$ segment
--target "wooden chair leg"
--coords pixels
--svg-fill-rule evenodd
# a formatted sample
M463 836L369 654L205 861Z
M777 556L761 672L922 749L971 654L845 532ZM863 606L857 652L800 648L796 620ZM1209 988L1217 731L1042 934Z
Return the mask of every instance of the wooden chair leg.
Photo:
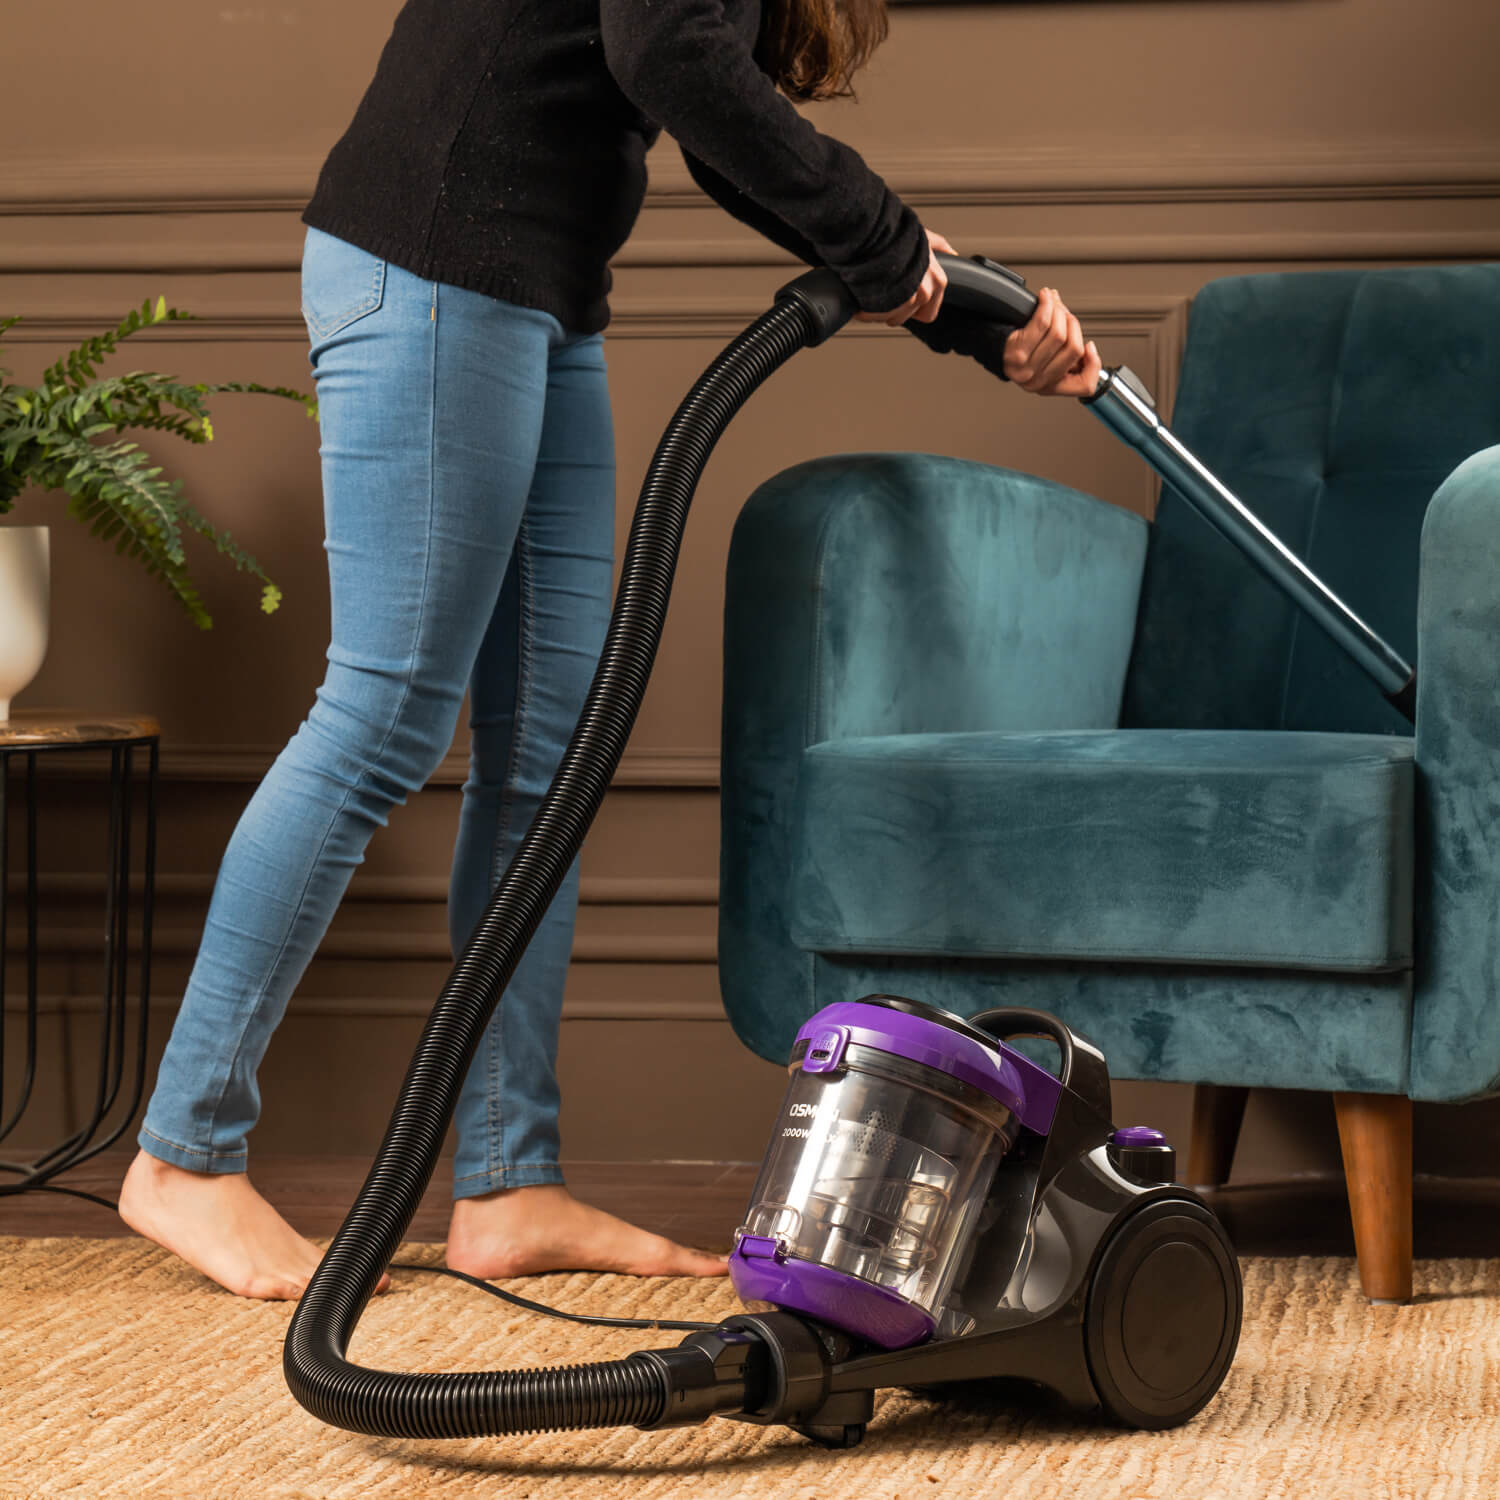
M1365 1295L1373 1302L1407 1302L1412 1295L1412 1106L1410 1098L1396 1095L1335 1093L1334 1098L1361 1281Z
M1194 1087L1188 1162L1185 1182L1193 1188L1219 1187L1228 1181L1249 1092L1248 1088L1199 1084Z

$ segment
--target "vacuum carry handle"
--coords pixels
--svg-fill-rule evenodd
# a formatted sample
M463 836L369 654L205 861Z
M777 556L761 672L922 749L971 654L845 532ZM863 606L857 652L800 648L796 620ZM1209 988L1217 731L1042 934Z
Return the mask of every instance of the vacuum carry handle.
M1111 1115L1111 1089L1107 1065L1102 1053L1094 1044L1050 1012L1027 1007L995 1007L969 1017L969 1023L1002 1042L1021 1036L1036 1036L1052 1041L1059 1048L1060 1062L1057 1076L1063 1087L1073 1091L1107 1121Z

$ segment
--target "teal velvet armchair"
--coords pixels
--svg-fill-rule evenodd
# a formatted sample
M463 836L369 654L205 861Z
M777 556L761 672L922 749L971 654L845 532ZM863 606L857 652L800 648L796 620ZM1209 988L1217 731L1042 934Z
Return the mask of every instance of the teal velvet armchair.
M1199 1084L1189 1182L1224 1181L1247 1088L1269 1086L1334 1093L1364 1287L1370 1298L1404 1300L1411 1289L1411 1099L1461 1101L1500 1092L1500 265L1241 276L1208 284L1194 301L1173 430L1419 670L1416 734L1329 642L1168 489L1153 522L1047 480L940 456L848 454L801 465L770 480L745 505L730 550L726 609L720 963L725 1008L739 1036L761 1056L783 1061L799 1023L823 1004L886 989L967 1013L1006 1003L1054 1010L1103 1047L1115 1076Z

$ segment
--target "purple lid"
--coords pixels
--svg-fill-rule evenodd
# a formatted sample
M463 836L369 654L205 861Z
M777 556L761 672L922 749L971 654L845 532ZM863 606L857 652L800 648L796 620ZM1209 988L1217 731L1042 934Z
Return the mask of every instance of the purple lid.
M936 1322L925 1310L886 1288L819 1264L778 1253L775 1240L759 1236L742 1236L730 1258L730 1279L742 1300L769 1302L784 1310L799 1311L886 1349L905 1348L930 1338Z
M1164 1146L1167 1140L1162 1132L1152 1127L1138 1125L1118 1128L1112 1135L1112 1144L1122 1147L1147 1147Z
M1056 1077L1004 1043L982 1041L940 1023L883 1005L839 1001L820 1010L797 1032L797 1041L807 1040L808 1050L800 1066L805 1072L829 1072L841 1064L848 1044L862 1045L916 1061L946 1073L978 1089L1008 1107L1026 1128L1045 1135L1054 1118L1060 1085Z

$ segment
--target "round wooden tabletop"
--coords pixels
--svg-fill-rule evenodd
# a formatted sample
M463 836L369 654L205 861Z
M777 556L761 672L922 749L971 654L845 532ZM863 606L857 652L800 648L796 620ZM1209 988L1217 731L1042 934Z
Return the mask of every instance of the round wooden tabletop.
M24 710L13 713L8 720L0 720L0 750L41 748L47 746L112 745L153 740L159 737L159 727L155 719L145 716L99 714L46 710Z

